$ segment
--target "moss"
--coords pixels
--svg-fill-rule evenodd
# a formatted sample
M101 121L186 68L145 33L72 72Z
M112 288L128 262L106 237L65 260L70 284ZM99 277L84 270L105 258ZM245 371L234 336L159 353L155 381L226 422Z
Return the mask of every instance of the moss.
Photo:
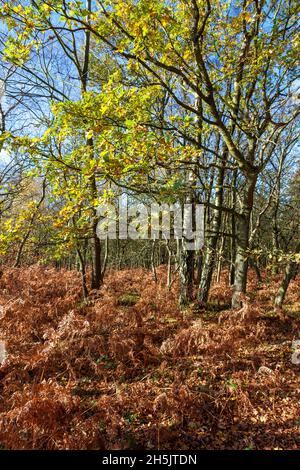
M136 293L128 293L124 294L118 298L118 305L123 306L128 306L126 307L134 306L138 301L140 297L140 295Z

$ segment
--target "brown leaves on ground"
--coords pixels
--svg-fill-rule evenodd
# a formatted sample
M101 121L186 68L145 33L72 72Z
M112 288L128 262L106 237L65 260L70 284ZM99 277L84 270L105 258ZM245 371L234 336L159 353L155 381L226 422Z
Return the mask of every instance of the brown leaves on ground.
M6 449L137 449L297 449L300 443L300 401L299 366L291 363L291 341L300 338L300 318L296 311L284 317L274 316L271 309L272 292L277 290L264 274L263 284L259 285L250 271L249 292L240 310L218 312L213 309L200 314L192 311L180 312L177 307L176 282L170 292L165 289L166 273L163 267L158 269L158 285L153 282L151 273L139 268L109 273L99 294L90 304L81 300L80 279L77 273L39 266L24 269L5 269L0 283L1 328L0 339L6 350L0 370L0 443ZM230 297L225 272L219 284L213 285L210 302L226 305ZM292 283L287 306L299 301L299 280ZM136 300L128 302L118 301L125 294Z

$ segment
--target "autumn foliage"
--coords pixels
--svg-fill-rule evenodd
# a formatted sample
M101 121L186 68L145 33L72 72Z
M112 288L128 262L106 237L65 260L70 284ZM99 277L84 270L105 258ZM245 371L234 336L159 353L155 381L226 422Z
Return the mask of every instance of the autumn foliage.
M212 287L209 311L204 314L190 309L180 312L177 307L177 287L175 283L170 293L165 290L165 267L158 268L158 284L154 283L150 273L140 268L109 273L105 284L90 302L82 302L79 275L75 272L36 265L28 268L5 270L1 280L1 340L5 342L7 353L0 370L0 443L4 449L175 449L272 449L276 448L295 449L299 446L299 418L300 406L298 389L299 367L291 362L291 341L300 338L300 321L292 312L284 317L274 316L270 307L270 289L267 274L259 287L250 272L250 292L239 311L222 310L231 295L226 286L225 272L220 282ZM293 281L287 301L293 305L299 289L299 280ZM128 303L128 295L135 300Z

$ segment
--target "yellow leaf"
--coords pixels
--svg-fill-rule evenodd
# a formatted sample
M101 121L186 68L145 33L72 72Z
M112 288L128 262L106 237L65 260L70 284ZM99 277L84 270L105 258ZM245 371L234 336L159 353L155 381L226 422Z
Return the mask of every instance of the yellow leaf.
M93 130L89 130L91 131L86 132L86 138L89 139L93 137Z
M252 17L250 12L245 12L244 17L247 22L251 22L252 21Z

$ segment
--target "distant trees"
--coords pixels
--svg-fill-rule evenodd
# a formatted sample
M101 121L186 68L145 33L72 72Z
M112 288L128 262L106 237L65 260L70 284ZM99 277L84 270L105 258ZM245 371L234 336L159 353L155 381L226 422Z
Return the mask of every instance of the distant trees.
M286 268L278 291L275 298L275 307L282 308L283 303L291 280L295 278L299 272L300 260L300 201L299 197L300 191L300 177L299 166L293 177L286 187L285 202L285 211L284 218L285 222L288 221L289 226L287 231L285 225L283 226L280 224L276 225L278 238L281 236L285 244L285 250L280 251L285 251L288 246L290 253L286 256Z

